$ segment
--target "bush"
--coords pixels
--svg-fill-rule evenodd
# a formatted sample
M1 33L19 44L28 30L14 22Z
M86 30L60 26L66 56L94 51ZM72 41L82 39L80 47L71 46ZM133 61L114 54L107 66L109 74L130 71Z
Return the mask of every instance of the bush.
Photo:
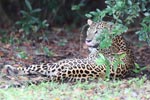
M49 25L47 22L47 20L44 20L42 21L36 16L40 14L38 13L42 10L39 8L33 9L29 1L27 0L25 0L25 4L27 8L27 11L23 10L20 11L21 15L22 13L22 17L18 22L17 20L16 24L19 25L20 29L21 30L26 33L24 35L25 38L28 36L30 35L28 34L35 33L41 29L47 28Z
M134 28L132 27L133 25L136 30L138 32L136 32L139 36L139 40L146 41L150 46L150 39L149 41L150 35L150 6L148 6L150 1L150 0L134 0L136 1L130 0L106 0L105 2L107 6L104 10L102 10L96 9L96 11L92 11L87 14L86 13L86 17L91 18L95 21L102 21L104 19L111 19L112 22L121 24L122 26L130 28ZM125 32L124 28L123 27L122 31ZM136 28L140 26L140 31L139 28Z

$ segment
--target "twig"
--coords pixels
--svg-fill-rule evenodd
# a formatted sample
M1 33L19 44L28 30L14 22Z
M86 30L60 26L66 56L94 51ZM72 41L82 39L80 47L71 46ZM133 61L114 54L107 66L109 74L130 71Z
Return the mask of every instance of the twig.
M136 28L132 28L128 29L126 33L131 33L129 32L137 31L141 29L140 27L134 27Z

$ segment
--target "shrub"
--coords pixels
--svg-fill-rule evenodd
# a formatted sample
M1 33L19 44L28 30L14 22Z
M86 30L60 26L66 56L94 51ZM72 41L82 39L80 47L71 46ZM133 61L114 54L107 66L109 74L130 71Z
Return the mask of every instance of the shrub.
M150 12L150 6L148 6L148 4L150 0L135 0L137 1L129 0L106 0L105 2L107 6L104 10L102 10L96 9L96 11L92 11L87 14L86 13L86 17L91 18L95 21L100 21L104 19L105 18L110 19L111 17L111 21L115 23L118 23L125 27L132 28L134 27L131 26L135 26L134 28L138 30L135 30L138 32L136 32L139 36L139 40L141 40L146 41L150 46L150 39L149 41L150 35ZM122 30L122 32L126 32L126 30L125 28L121 28ZM140 26L140 31L139 28L136 28ZM117 35L117 32L116 33Z
M30 35L31 33L35 33L41 29L47 28L49 25L47 22L47 20L44 20L42 21L36 16L40 14L38 13L42 10L39 8L33 9L29 1L27 0L25 0L25 4L27 8L27 11L23 10L20 11L21 15L22 13L22 18L18 21L16 23L18 26L19 24L20 30L21 30L26 33L22 35L26 35L23 37L26 37Z

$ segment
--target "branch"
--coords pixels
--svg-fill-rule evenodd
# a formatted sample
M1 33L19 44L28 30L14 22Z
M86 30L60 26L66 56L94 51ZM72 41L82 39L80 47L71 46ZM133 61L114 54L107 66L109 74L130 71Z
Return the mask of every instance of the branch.
M136 28L132 28L128 29L126 33L128 33L136 31L141 30L141 27L134 27Z

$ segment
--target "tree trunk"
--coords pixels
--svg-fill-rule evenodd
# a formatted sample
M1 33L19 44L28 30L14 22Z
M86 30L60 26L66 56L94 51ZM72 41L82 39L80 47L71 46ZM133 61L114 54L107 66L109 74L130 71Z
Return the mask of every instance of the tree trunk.
M12 22L7 15L4 10L2 6L1 0L0 2L0 25L3 24L8 24L8 25L12 23Z

